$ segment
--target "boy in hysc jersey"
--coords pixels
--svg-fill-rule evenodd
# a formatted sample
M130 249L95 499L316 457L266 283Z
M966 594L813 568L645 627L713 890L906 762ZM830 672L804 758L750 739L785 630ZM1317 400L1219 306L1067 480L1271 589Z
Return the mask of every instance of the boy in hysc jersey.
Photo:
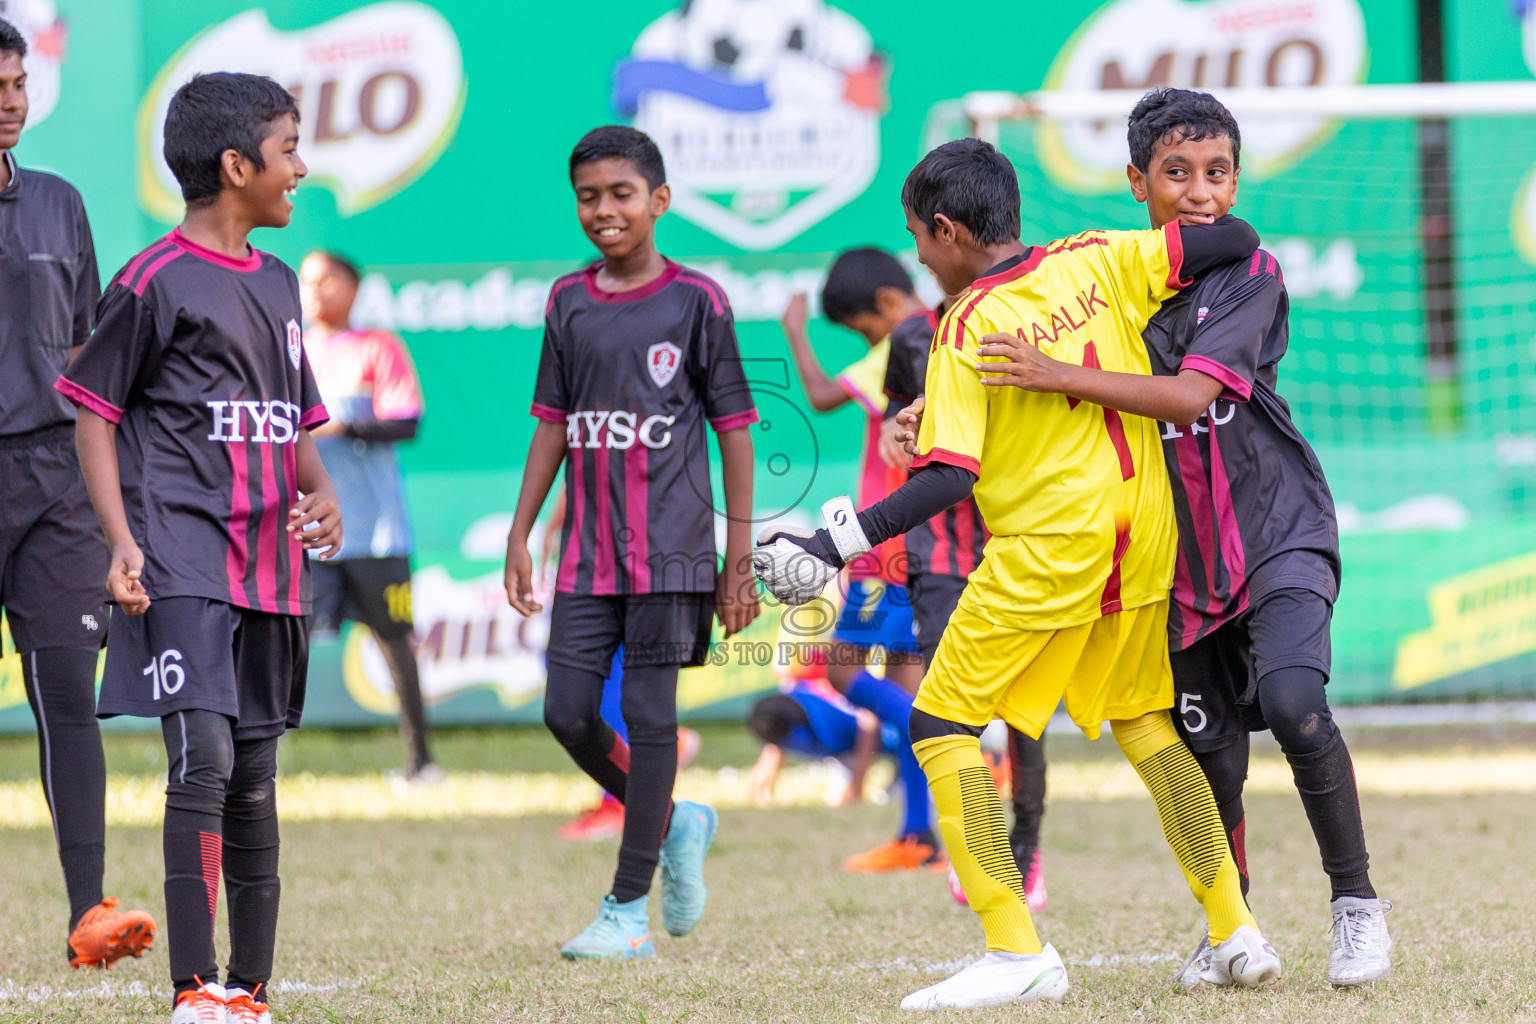
M565 464L568 509L551 613L544 721L582 769L626 806L618 869L596 919L561 950L568 959L653 957L647 896L660 863L663 924L674 937L689 933L704 911L706 892L702 868L719 820L713 807L671 798L678 762L676 695L679 669L704 663L716 614L729 637L745 628L760 613L749 561L753 471L750 427L758 418L740 360L730 307L718 284L661 256L653 230L671 200L660 152L650 138L633 128L606 125L583 136L568 160L579 222L602 260L554 282L547 307L544 341L531 412L540 421L532 439L508 545L505 585L511 606L528 615L538 610L528 538L561 465ZM718 565L705 426L715 431L720 445L727 525L725 565ZM624 646L622 708L630 736L627 745L600 718L603 684L618 646Z
M310 586L305 550L337 551L343 534L336 495L308 431L328 418L302 348L300 288L291 268L247 244L253 228L287 226L293 206L290 196L307 169L298 155L298 111L292 96L269 77L222 73L196 76L173 95L165 124L165 155L188 204L182 225L129 261L101 301L96 331L56 387L80 407L76 438L87 487L112 552L106 585L115 607L98 713L160 718L169 761L164 828L166 934L174 997L172 1024L225 1021L264 1024L272 1019L262 996L272 971L280 886L274 776L278 737L300 723L307 669ZM221 987L213 942L216 898L221 874L226 891L231 937L227 976Z

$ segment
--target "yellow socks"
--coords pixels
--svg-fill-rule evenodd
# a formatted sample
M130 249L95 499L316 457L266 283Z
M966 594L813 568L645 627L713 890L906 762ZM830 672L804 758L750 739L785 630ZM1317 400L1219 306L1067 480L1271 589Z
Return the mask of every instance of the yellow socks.
M1137 769L1156 804L1166 838L1196 898L1204 906L1209 926L1209 941L1213 947L1226 940L1239 926L1257 927L1241 893L1239 873L1231 855L1211 789L1198 763L1178 736L1167 711L1157 711L1132 720L1111 722L1115 738L1130 763Z
M926 775L936 805L943 842L972 909L979 915L986 936L987 949L1022 954L1037 954L1043 949L1030 917L1023 892L1023 884L1009 844L1001 803L991 774L981 754L979 740L971 735L954 735L916 741L913 750ZM1226 850L1218 820L1216 836Z

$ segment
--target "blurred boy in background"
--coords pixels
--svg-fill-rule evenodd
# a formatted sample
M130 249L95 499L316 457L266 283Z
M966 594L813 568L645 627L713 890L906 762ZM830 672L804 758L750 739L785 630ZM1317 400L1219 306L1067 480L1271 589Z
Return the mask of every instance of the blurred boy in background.
M895 423L886 419L887 401L883 388L892 335L904 323L924 324L931 313L916 294L910 276L893 255L876 248L855 248L840 254L829 270L821 295L822 312L829 320L861 336L870 350L830 379L813 351L807 332L808 304L804 294L793 296L781 322L808 402L817 412L829 412L853 400L867 415L858 492L863 503L874 503L897 489L906 478L906 458L894 441ZM921 681L922 665L907 588L906 555L903 538L897 538L848 565L838 622L827 663L827 680L855 706L865 708L906 737L914 693ZM934 834L925 777L905 738L898 761L905 794L905 814L896 838L845 860L844 869L862 874L943 866L942 846ZM885 648L884 678L868 671L875 646Z
M423 399L414 366L402 341L389 332L354 329L349 321L361 278L357 266L335 253L316 250L303 259L299 275L305 320L304 346L332 420L311 432L346 512L348 539L336 560L314 563L314 631L333 634L345 620L359 622L373 631L388 666L400 707L400 729L407 753L399 779L407 783L441 783L445 774L430 758L413 629L411 593L412 538L396 446L415 437L423 414Z

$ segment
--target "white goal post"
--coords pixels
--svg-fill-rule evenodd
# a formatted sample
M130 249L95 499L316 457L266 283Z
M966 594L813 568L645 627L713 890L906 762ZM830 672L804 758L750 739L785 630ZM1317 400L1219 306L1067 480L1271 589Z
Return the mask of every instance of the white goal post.
M1511 81L1349 86L1217 89L1209 90L1238 117L1317 115L1357 119L1436 118L1489 115L1536 114L1536 81ZM960 104L977 137L996 143L998 123L1010 120L1101 120L1126 117L1147 90L1041 91L1021 93L983 90L966 94Z

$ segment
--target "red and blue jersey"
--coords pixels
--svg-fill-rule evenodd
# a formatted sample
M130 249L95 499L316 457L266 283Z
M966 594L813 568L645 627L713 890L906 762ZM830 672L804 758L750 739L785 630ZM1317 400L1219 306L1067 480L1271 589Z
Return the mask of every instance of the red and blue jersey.
M116 424L116 445L124 507L132 533L145 557L142 582L150 597L198 596L266 612L300 615L310 612L310 580L299 536L286 531L289 510L298 499L297 446L300 431L326 422L327 415L303 350L298 282L292 270L275 257L252 249L246 258L229 257L190 242L177 229L134 257L114 278L100 304L95 331L55 386L65 397Z
M305 337L305 350L327 409L333 417L350 426L392 420L420 420L425 406L414 365L402 341L391 333L373 330L343 330L325 336L313 330ZM345 539L338 558L397 557L412 554L412 537L395 443L345 436L318 439L316 443L345 513Z

